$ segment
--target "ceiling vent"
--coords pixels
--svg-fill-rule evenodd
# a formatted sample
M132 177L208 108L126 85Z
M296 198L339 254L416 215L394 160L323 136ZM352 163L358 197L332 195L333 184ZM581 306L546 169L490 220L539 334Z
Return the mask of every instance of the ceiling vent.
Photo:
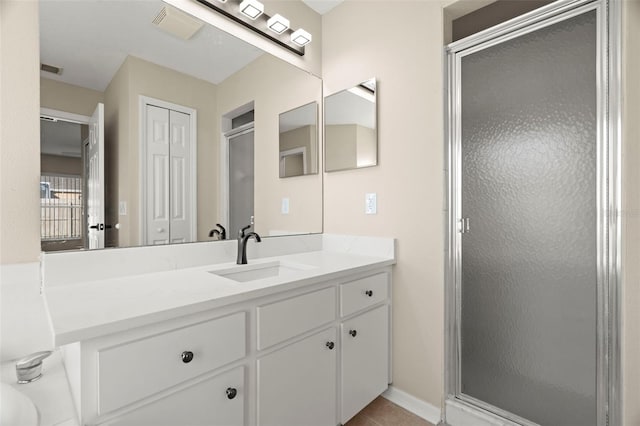
M203 25L204 23L183 12L166 4L158 13L153 20L153 24L159 28L175 36L184 40L189 40Z
M41 63L41 65L40 70L46 72L52 73L54 74L61 75L63 71L63 68L57 67L47 64Z

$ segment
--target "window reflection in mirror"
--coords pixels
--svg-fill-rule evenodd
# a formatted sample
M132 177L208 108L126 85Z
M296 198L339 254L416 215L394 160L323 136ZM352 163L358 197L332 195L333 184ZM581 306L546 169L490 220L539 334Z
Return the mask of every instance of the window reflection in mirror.
M318 149L317 138L317 103L313 102L280 114L279 119L279 177L284 178L318 173L317 156Z
M376 112L377 92L375 79L370 79L355 86L326 97L324 101L325 121L324 125L325 143L325 168L327 172L368 167L377 165L377 131Z
M41 71L41 108L54 117L69 116L82 123L91 117L98 104L104 104L104 198L102 226L90 231L102 234L105 247L126 247L162 243L213 241L220 236L213 231L218 223L229 230L231 226L230 168L223 135L233 127L228 114L242 105L255 103L255 153L254 229L263 236L322 232L322 176L306 179L303 183L283 186L276 171L279 148L278 118L280 113L298 105L321 100L321 79L207 24L200 26L187 38L167 31L153 20L169 5L159 0L133 2L111 1L78 2L74 1L40 2L40 58L42 63L61 68L59 73ZM86 199L85 153L74 152L65 156L74 160L75 170L42 170L41 198L43 250L87 247L90 221ZM150 137L148 143L168 144L180 140L171 119L172 104L197 112L193 133L196 162L178 161L163 148L161 157L150 147L148 158L142 158L141 133ZM153 239L145 238L143 214L167 213L175 216L181 212L191 212L192 221L185 225L196 230L187 238L172 238L178 222L172 219L151 229L169 237ZM169 111L169 120L142 122L140 97L162 101L163 105L152 105ZM196 175L192 193L176 193L176 188L189 185L178 177ZM80 189L68 189L69 179L52 181L56 177L80 176ZM149 171L157 172L160 184L149 186L142 162ZM282 197L288 197L292 207L289 214L282 214L280 207ZM241 217L238 221L246 224L251 218ZM71 200L71 193L80 198Z

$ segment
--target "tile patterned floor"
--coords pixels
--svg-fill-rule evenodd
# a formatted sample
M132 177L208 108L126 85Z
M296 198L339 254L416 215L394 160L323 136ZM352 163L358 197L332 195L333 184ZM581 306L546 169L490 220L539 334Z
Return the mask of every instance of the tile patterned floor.
M378 397L348 422L344 426L433 426L432 424L408 411L382 397Z

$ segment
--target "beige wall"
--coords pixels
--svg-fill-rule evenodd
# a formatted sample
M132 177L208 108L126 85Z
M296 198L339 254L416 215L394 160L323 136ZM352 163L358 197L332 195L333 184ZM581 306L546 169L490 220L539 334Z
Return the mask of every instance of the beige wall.
M317 155L318 151L317 136L317 126L307 125L285 132L279 134L279 148L280 152L302 147L306 148L306 159L307 173L317 173Z
M100 102L104 103L104 93L102 92L73 85L41 77L40 80L40 101L41 107L87 116L91 116L96 108L97 104Z
M622 320L623 324L622 337L623 425L640 425L640 262L640 188L640 53L640 0L623 0L623 13L623 144L622 154L623 164L623 198L622 202L623 242L622 253L623 259Z
M31 262L38 261L40 251L39 202L40 146L39 106L39 69L38 2L33 2L3 0L0 4L0 62L1 66L0 89L0 264Z
M132 236L130 223L132 216L136 211L137 203L133 206L129 206L130 194L130 185L129 180L130 174L136 174L137 168L131 171L128 162L128 141L130 124L132 120L128 97L130 88L129 67L129 62L125 61L115 74L104 92L105 107L104 111L105 117L104 127L105 133L105 221L109 224L120 224L120 229L116 231L112 228L106 230L105 243L106 247L123 247L130 246L137 241L137 236ZM127 214L120 216L117 207L120 200L127 202Z
M355 125L331 125L325 127L325 156L326 168L330 170L339 170L355 168L357 164L357 134Z
M376 130L354 124L345 124L343 125L334 125L326 126L325 155L328 170L344 170L359 167L367 167L375 164L377 156L377 151Z
M105 92L106 105L105 112L105 131L108 135L106 145L113 153L113 160L108 167L112 175L109 179L109 186L114 190L107 190L110 208L106 216L117 218L116 222L120 224L118 235L118 245L122 247L140 244L139 216L141 207L139 197L139 96L141 95L195 109L197 114L197 240L208 240L208 230L214 227L217 219L217 176L215 166L218 160L217 142L219 138L219 129L216 106L217 88L213 84L135 57L129 56L118 71ZM118 215L117 206L120 201L127 202L127 215Z
M82 162L80 158L46 154L41 154L40 157L41 171L44 175L46 173L82 175Z
M442 3L436 1L416 2L400 7L392 2L361 2L348 0L323 16L323 75L326 93L333 93L375 76L379 82L378 115L379 167L325 174L325 232L397 237L398 263L394 270L393 351L393 368L394 386L439 407L442 395L444 306L443 287L443 173L442 48L443 44ZM365 195L369 192L377 192L378 215L364 215ZM407 31L417 43L406 43Z
M264 236L284 230L291 232L322 232L322 176L318 174L283 179L279 179L279 114L292 109L321 99L321 85L320 80L270 55L263 55L242 70L218 85L218 112L223 115L253 101L255 109L255 209L256 231ZM281 200L284 196L290 199L290 213L286 215L281 214Z

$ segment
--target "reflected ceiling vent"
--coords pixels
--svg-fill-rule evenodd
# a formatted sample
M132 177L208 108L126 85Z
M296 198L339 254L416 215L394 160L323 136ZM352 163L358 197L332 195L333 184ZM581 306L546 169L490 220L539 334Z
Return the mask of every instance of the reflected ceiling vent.
M57 67L47 64L41 63L40 70L46 72L52 73L54 74L61 75L63 71L63 68Z
M153 20L153 24L159 28L175 36L184 40L189 40L203 25L204 23L183 12L171 6L165 5L158 13Z

